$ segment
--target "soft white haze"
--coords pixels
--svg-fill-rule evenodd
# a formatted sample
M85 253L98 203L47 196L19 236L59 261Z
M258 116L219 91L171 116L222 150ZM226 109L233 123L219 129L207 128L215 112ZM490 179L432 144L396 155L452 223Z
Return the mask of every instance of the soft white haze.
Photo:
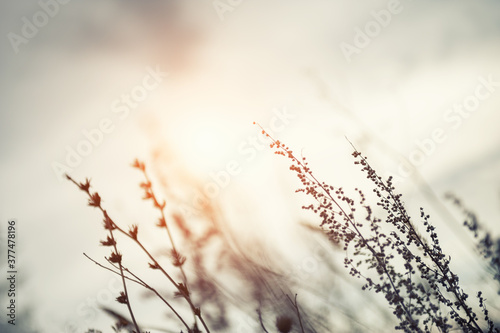
M230 161L237 161L239 172L217 197L231 219L231 225L249 238L261 232L266 243L286 248L288 240L300 237L294 222L301 217L316 225L319 221L299 210L307 199L292 192L298 185L285 160L250 143L260 133L253 120L269 129L278 113L289 115L274 134L297 152L301 149L318 177L339 186L356 187L364 176L352 166L351 148L345 136L375 164L380 173L398 176L397 186L406 196L408 207L415 210L423 204L437 220L449 216L450 203L441 203L444 192L453 191L497 233L500 208L500 4L496 1L399 1L401 11L363 48L347 60L341 49L342 42L354 45L355 31L374 19L372 12L388 8L389 1L310 1L246 0L220 18L210 1L69 1L15 53L7 34L21 34L23 16L30 18L41 8L36 1L1 2L2 37L0 48L1 65L0 134L0 209L1 233L4 238L7 218L18 220L19 322L22 310L28 311L40 332L66 332L69 322L89 328L77 311L88 296L94 297L110 283L110 275L84 258L82 251L98 257L106 253L96 245L104 234L98 213L86 205L85 195L53 171L54 162L66 164L67 145L74 150L85 137L81 131L95 129L105 117L111 132L69 173L80 181L89 176L108 208L127 225L155 216L148 205L140 204L139 174L128 166L137 157L151 164L158 148L168 152L172 170L179 168L204 185L211 181L210 173L225 169ZM453 243L442 241L457 253L456 264L466 280L473 277L466 268L475 263L456 240L470 238L460 225L461 216L453 213L457 220L438 225L453 236ZM135 108L117 112L122 94L128 94L156 69L167 73ZM437 129L442 142L436 143L409 178L401 174L401 159L409 159L423 141L431 139ZM480 87L485 98L466 117L447 111L474 94L483 80L493 80L492 91ZM110 319L99 313L94 326L108 329Z

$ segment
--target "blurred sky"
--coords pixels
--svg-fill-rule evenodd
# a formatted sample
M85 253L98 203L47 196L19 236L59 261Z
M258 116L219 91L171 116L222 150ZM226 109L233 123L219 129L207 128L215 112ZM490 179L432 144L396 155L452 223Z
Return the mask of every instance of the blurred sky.
M110 208L123 215L126 225L141 217L130 205L139 200L137 184L141 177L127 165L136 157L151 162L154 150L163 149L203 184L211 182L210 174L226 169L228 163L236 161L239 171L217 197L228 206L239 198L259 209L252 210L256 230L282 230L299 212L305 198L292 193L298 183L288 171L287 163L254 142L260 130L252 124L253 120L270 129L279 115L283 126L275 126L274 134L296 151L302 151L319 177L338 186L355 187L364 176L352 166L351 149L346 137L372 161L381 174L398 176L397 186L406 195L408 207L415 209L424 204L439 218L449 217L450 203L438 204L447 190L456 193L493 230L499 231L500 197L500 5L499 1L292 1L264 0L244 1L223 13L218 12L211 1L69 1L65 4L42 0L1 2L1 6L0 151L0 216L4 238L7 218L18 219L19 276L23 283L19 301L21 309L33 308L33 318L42 330L54 332L54 324L62 333L68 321L80 321L76 310L88 295L95 295L109 284L110 277L89 263L80 253L93 250L101 234L98 215L85 205L87 199L68 182L59 180L53 163L67 164L67 149L76 149L85 138L83 132L98 128L103 120L112 128L70 172L78 180L90 177ZM166 73L137 105L125 112L122 94L130 94L154 70ZM455 239L468 239L458 223L459 215L456 222L441 225ZM412 159L418 164L409 177L400 171L403 159ZM469 100L475 111L458 113L452 108ZM284 207L294 202L296 209L283 212L275 207ZM464 255L461 267L466 267L473 259ZM51 16L39 16L44 3ZM26 25L42 19L35 31ZM265 239L271 243L276 234L266 233ZM440 142L429 143L437 131ZM345 48L356 51L346 58ZM418 152L420 142L428 152ZM242 230L253 229L240 222Z

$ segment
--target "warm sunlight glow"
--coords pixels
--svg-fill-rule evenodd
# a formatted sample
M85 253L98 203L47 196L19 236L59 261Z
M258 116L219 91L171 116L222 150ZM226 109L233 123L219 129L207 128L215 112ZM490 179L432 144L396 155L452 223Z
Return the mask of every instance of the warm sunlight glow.
M220 148L224 145L224 139L223 135L219 129L213 126L207 126L193 133L193 145L197 154L206 155L204 156L208 157L216 155L220 152Z
M1 58L6 68L0 76L2 91L0 119L0 227L3 276L0 281L1 333L197 332L202 333L267 332L271 333L390 332L500 332L500 284L500 129L500 1L313 1L244 1L238 0L182 1L24 1L3 1ZM49 230L57 233L57 242L42 236Z
M220 115L209 115L205 112L202 111L198 112L194 112L177 119L175 126L171 133L175 136L175 144L174 148L185 161L188 167L196 171L205 172L208 170L216 169L225 164L230 160L234 149L234 145L231 139L234 135L230 122Z

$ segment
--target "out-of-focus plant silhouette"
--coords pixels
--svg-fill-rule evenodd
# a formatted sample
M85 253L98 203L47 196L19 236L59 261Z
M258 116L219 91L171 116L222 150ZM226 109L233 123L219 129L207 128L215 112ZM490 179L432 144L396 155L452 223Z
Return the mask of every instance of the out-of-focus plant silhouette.
M276 154L285 156L291 160L290 170L296 173L302 185L297 191L313 199L313 203L302 207L319 215L320 222L302 223L304 244L321 246L321 254L313 256L306 252L303 258L313 258L316 267L303 279L289 269L294 265L280 250L262 242L258 237L250 242L243 241L231 228L217 200L203 197L196 207L190 206L182 187L198 186L191 184L174 184L160 169L162 152L155 153L157 169L155 182L144 162L135 160L132 166L143 174L141 185L144 200L150 201L158 213L158 220L150 228L159 228L168 241L165 248L153 248L140 237L144 226L133 225L126 229L103 207L100 194L91 190L90 179L79 183L71 177L66 177L88 196L88 204L101 212L107 236L100 244L112 249L104 264L85 254L95 264L121 277L123 290L115 299L126 307L128 314L120 314L123 310L104 309L116 319L114 329L138 332L152 326L141 322L141 303L161 301L168 315L164 325L164 332L382 332L395 329L407 332L448 332L459 329L465 332L499 332L495 320L499 314L498 309L487 307L489 296L478 290L474 298L468 296L450 266L451 258L441 247L437 230L423 208L417 220L410 217L401 196L397 194L390 178L384 181L360 152L354 149L355 164L360 166L373 186L374 198L357 189L353 189L354 196L348 195L346 190L318 181L304 157L297 158L287 146L271 137L263 130ZM489 262L492 278L498 280L498 244L487 231L481 235L476 216L464 209L467 219L465 224L478 240L478 253ZM128 238L146 257L149 264L135 267L118 248ZM145 291L143 299L132 301L130 289L138 285ZM145 268L157 273L168 282L168 286L147 274ZM158 187L166 198L161 200ZM458 199L454 198L456 204L463 208ZM191 210L179 209L188 206Z
M456 207L460 209L465 218L464 225L472 234L476 240L476 249L478 253L487 263L487 270L491 275L493 279L497 282L498 293L500 296L500 237L495 238L490 231L487 230L479 221L479 219L475 213L466 207L458 197L452 193L448 193L444 196L453 202Z

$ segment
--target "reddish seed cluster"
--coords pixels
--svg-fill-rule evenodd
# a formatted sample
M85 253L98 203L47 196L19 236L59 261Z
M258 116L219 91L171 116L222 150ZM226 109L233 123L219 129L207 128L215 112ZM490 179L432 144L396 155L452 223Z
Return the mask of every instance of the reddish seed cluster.
M116 245L116 241L114 239L110 238L110 237L108 234L106 241L102 241L102 240L100 241L101 245L106 246L112 246Z
M119 303L126 304L128 303L128 301L127 297L124 292L120 292L120 297L119 295L116 299Z
M138 226L136 225L132 225L129 230L129 234L132 239L137 240L138 228Z

